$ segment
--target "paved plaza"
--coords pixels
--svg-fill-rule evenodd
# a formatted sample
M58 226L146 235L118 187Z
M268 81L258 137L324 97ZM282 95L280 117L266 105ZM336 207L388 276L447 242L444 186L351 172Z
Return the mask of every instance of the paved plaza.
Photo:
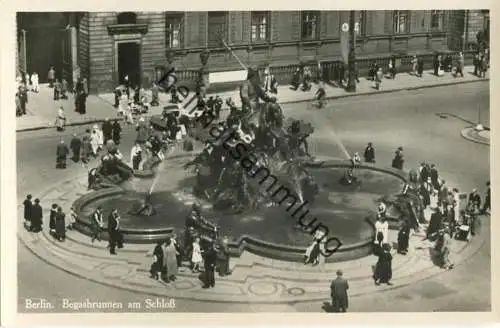
M187 270L180 273L176 282L166 285L149 278L148 270L152 260L152 245L126 245L115 258L109 256L104 242L91 243L88 237L74 231L68 232L65 243L56 242L46 231L36 234L24 231L19 217L18 290L18 310L24 313L27 298L42 297L57 305L63 297L79 303L88 298L94 301L137 302L143 304L146 298L175 298L176 307L165 311L192 312L328 312L329 287L337 269L342 269L350 284L350 312L400 311L487 311L491 309L490 224L488 216L483 216L480 234L469 242L453 241L451 257L456 267L452 270L443 270L434 264L429 254L434 243L424 240L422 232L411 236L408 256L394 255L392 287L373 285L372 268L376 261L374 256L311 267L296 263L270 259L246 252L239 258L231 258L232 275L217 279L216 288L204 290L198 276ZM330 87L327 91L328 101L326 107L320 110L310 108L305 100L312 98L312 93L294 92L283 87L278 94L285 116L312 122L315 129L310 141L310 152L320 158L344 158L343 149L361 153L368 142L373 142L376 149L377 165L390 167L395 149L403 145L405 154L405 171L417 168L421 161L434 163L448 186L456 187L466 194L476 187L484 198L485 182L489 180L489 130L474 133L469 130L477 124L478 108L482 110L480 123L489 129L489 83L467 73L462 80L448 76L439 78L426 74L421 80L403 73L395 81L385 80L381 92L373 92L370 82L362 80L357 94L347 94L342 90ZM73 132L81 135L92 122L115 116L111 95L90 96L87 117L77 117L71 110L71 98L66 105L70 123L78 123L61 133L50 127L51 116L57 107L46 90L30 99L29 115L18 119L18 130L32 130L17 133L18 199L20 205L27 192L40 199L45 211L55 201L67 211L74 200L87 193L87 169L72 162L66 170L55 170L55 147L61 138L69 142ZM134 127L125 125L120 150L127 159L136 136ZM158 309L141 307L122 311L158 311ZM395 231L391 231L390 240L396 241ZM58 306L53 312L62 311ZM91 166L98 165L95 159Z

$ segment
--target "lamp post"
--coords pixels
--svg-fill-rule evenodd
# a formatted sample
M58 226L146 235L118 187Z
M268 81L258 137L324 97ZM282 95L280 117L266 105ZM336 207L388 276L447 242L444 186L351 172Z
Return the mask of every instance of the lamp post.
M349 41L348 67L348 84L346 90L350 92L355 92L356 90L355 62L356 60L355 50L356 44L355 18L355 11L350 11L349 28L349 32L350 36Z

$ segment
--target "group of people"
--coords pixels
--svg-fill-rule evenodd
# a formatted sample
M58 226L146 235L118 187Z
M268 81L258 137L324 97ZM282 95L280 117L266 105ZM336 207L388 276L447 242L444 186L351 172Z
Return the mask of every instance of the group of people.
M49 232L55 239L61 242L65 241L66 237L66 229L70 230L73 229L76 222L77 216L74 207L71 207L69 216L63 211L62 207L55 203L51 205L49 220ZM23 203L24 209L24 225L28 231L37 233L43 230L43 209L38 198L32 201L32 195L29 193Z
M119 249L123 248L123 242L124 240L120 225L121 218L119 214L117 209L112 209L108 216L107 224L108 240L109 242L108 247L111 255L116 255L116 249L118 246ZM91 229L91 240L92 244L96 239L101 242L101 235L105 228L103 216L103 210L101 206L98 206L91 216L90 231Z
M221 277L231 274L229 267L229 258L228 237L218 238L217 228L203 217L201 213L201 209L198 204L194 204L189 214L186 218L186 224L183 240L179 240L175 232L165 240L158 242L153 251L153 262L150 269L151 277L167 283L176 279L177 271L183 266L183 260L188 260L191 271L196 274L202 272L203 276L204 288L210 288L215 286L215 272L217 271Z
M122 128L119 122L116 119L112 122L106 118L102 124L102 128L99 128L97 124L93 125L92 129L86 129L85 134L80 138L75 132L68 146L62 139L57 146L56 157L56 168L66 168L68 156L71 155L71 159L76 163L81 161L83 166L87 165L91 158L96 158L107 143L111 140L116 145L120 144Z

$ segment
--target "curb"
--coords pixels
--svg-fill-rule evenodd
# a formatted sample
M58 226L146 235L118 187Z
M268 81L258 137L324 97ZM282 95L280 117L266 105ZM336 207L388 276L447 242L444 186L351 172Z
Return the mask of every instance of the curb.
M484 79L473 80L465 81L456 81L437 84L425 85L392 89L384 90L371 91L363 93L349 93L341 95L328 97L324 98L327 100L332 100L345 98L359 96L368 96L382 94L416 90L423 89L441 87L449 86L453 85L473 83L480 82L489 82L491 78L486 78ZM78 126L90 124L100 123L104 122L104 118L102 119L91 119L87 121L72 123L66 125L66 127L73 126ZM55 128L54 126L36 126L38 127L33 127L16 130L16 132L24 132ZM281 104L291 104L311 101L314 99L299 99L301 100L282 101ZM123 122L124 118L122 117L118 117L116 118L112 118Z
M480 138L475 138L475 137L469 134L469 132L474 131L474 128L472 127L468 127L466 128L461 130L461 136L465 139L472 142L483 145L490 146L490 142L483 141L484 138L478 139Z

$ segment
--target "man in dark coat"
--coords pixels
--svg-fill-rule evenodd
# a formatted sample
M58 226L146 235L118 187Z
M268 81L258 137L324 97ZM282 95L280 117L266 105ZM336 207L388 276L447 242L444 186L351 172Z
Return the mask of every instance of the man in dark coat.
M371 142L370 141L365 149L364 154L365 163L366 162L371 163L375 163L375 150Z
M79 139L76 133L75 133L70 143L70 147L72 152L72 158L74 162L78 162L80 159L80 153L82 142L80 138Z
M29 193L23 203L24 209L24 215L25 225L31 227L32 211L33 204L32 203L32 195L30 194Z
M224 237L220 244L218 254L218 267L219 275L222 277L230 274L229 265L229 258L230 260L228 245L228 238Z
M481 198L476 189L473 189L468 198L468 205L470 206L471 204L475 206L479 209L481 204Z
M348 297L347 290L349 289L349 285L347 280L343 278L343 272L339 269L336 274L337 274L337 279L333 280L330 287L331 291L332 305L335 312L346 312L348 307Z
M34 204L31 210L31 227L30 231L34 232L38 232L42 230L43 220L43 211L41 206L40 205L40 201L37 197L34 202Z
M106 118L105 119L102 125L102 129L104 145L106 145L108 140L110 140L112 139L113 129L113 124L108 120L110 119Z
M217 254L215 248L213 244L210 244L204 254L205 279L205 280L203 288L207 288L214 287L215 285L215 269L217 258Z
M403 168L404 161L403 152L403 148L399 146L395 153L395 156L392 162L392 167L397 169L402 170Z
M122 236L120 230L120 217L117 210L114 208L108 217L108 232L109 236L110 254L116 255L115 249L117 245L119 248L123 248L123 241Z
M441 229L442 221L442 216L438 209L439 208L433 208L432 211L431 217L429 223L426 233L426 238L428 239L432 237L432 235L439 231Z
M56 158L56 168L61 168L65 169L67 164L66 162L68 154L69 154L69 150L66 144L65 144L63 140L61 140L57 147Z
M439 184L439 175L437 169L434 164L432 164L430 170L430 172L431 182L435 190L439 190L440 185Z
M405 255L408 253L409 243L410 231L410 227L409 223L405 220L398 234L398 238L397 251L400 254Z
M422 58L420 56L417 60L417 76L421 78L423 75L424 66L424 62Z
M114 120L114 122L112 126L112 139L116 145L119 145L120 143L121 137L121 133L122 129L118 121L119 120Z

